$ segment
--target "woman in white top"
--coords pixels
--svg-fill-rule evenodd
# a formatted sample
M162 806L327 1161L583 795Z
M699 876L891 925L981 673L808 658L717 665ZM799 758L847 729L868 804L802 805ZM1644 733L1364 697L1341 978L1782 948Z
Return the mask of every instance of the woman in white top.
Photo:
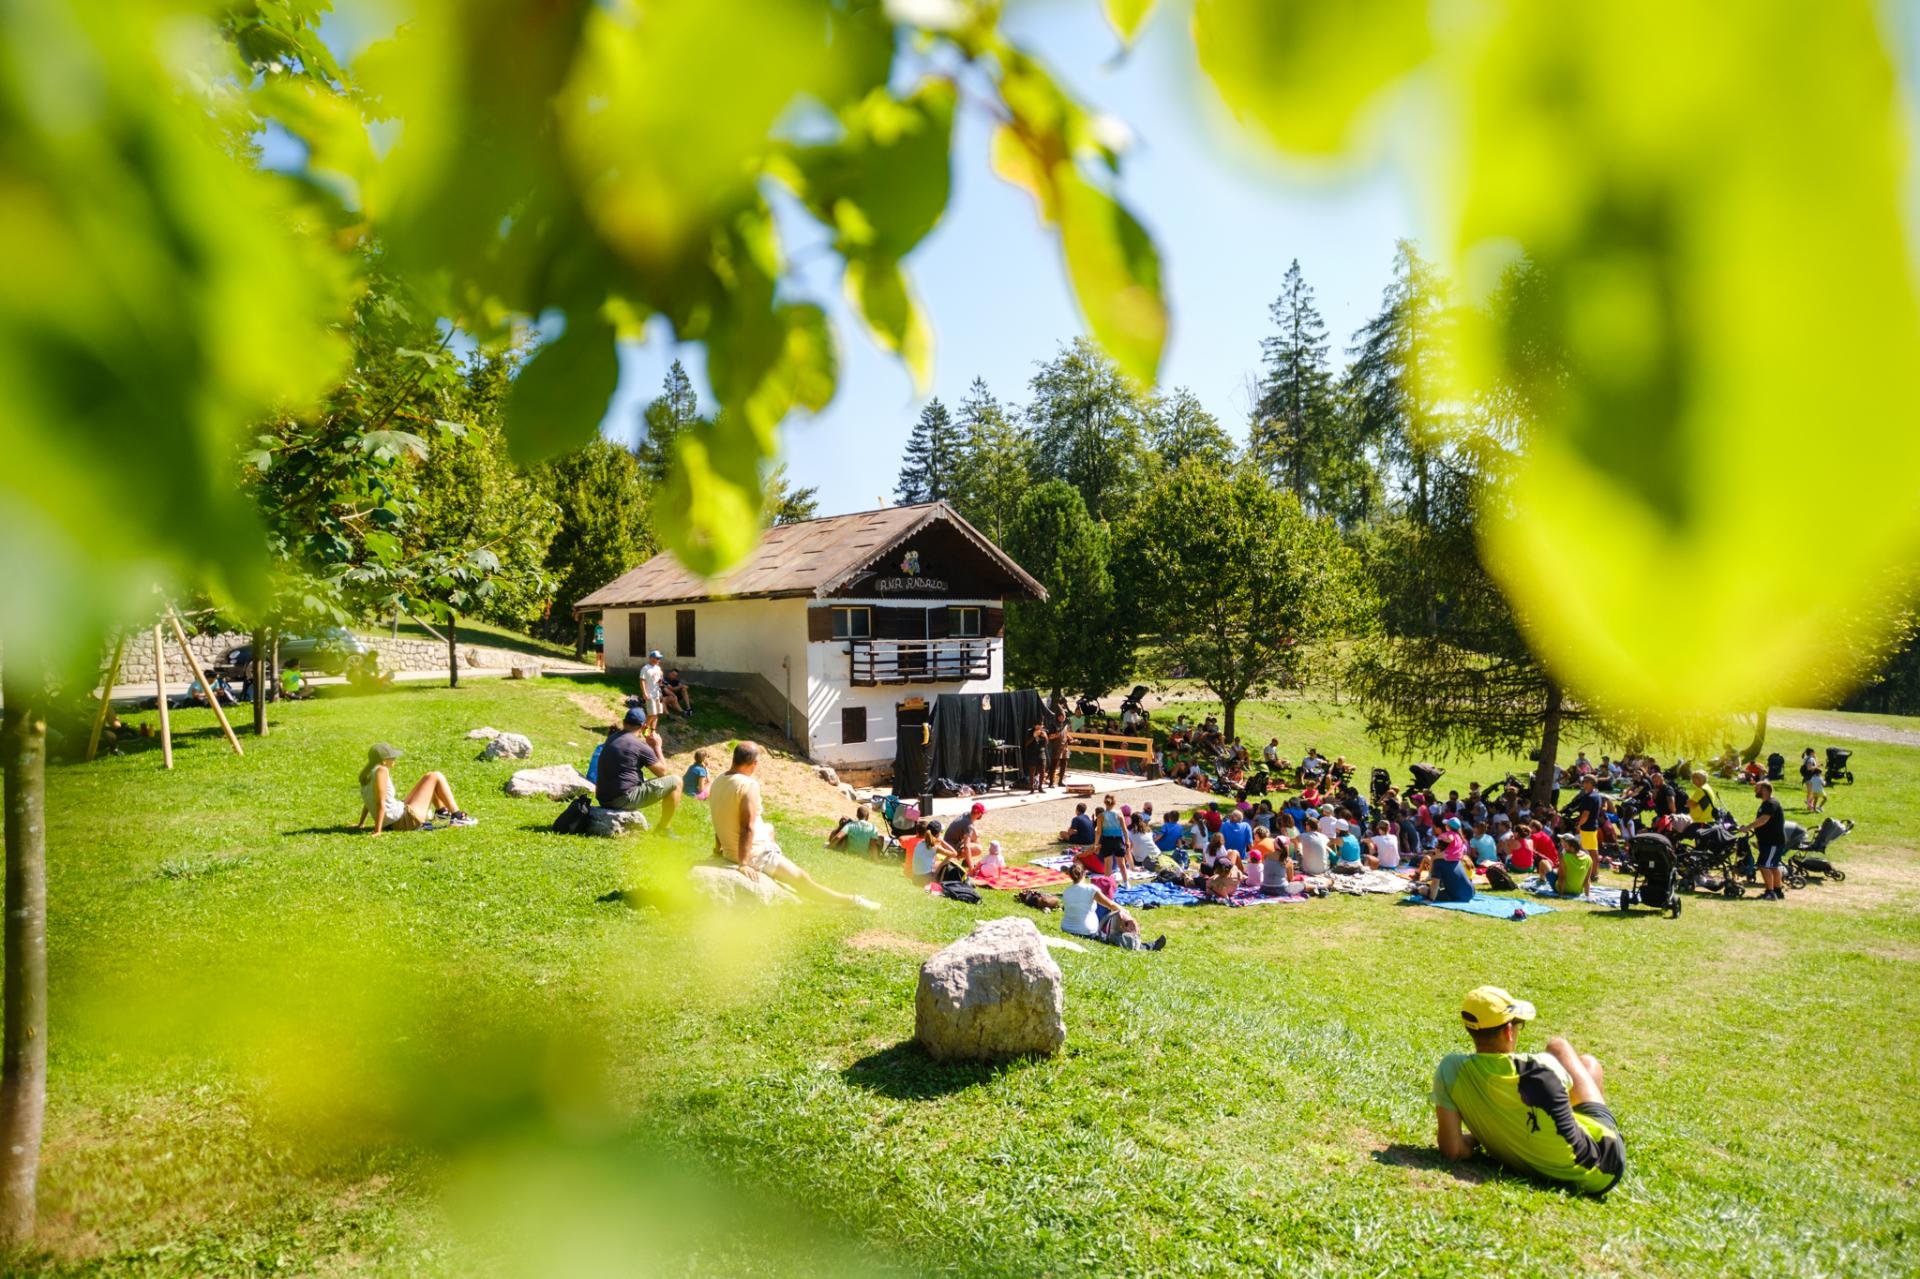
M1090 938L1131 950L1162 950L1165 944L1164 934L1150 944L1142 942L1137 921L1096 885L1086 879L1086 869L1076 861L1066 869L1071 882L1061 895L1063 932ZM1099 917L1100 906L1109 911L1104 920Z
M1159 851L1146 817L1143 813L1134 813L1130 819L1129 842L1135 866L1142 869L1151 869L1155 864Z
M1398 838L1392 832L1392 825L1384 819L1376 822L1375 833L1369 838L1374 852L1365 859L1368 867L1391 870L1399 867L1400 857Z
M359 784L363 807L355 829L363 828L370 814L373 819L373 834L377 836L387 830L409 831L418 829L430 823L437 814L444 814L451 825L469 826L477 823L459 809L444 775L436 771L424 774L403 799L396 793L391 776L391 765L403 752L385 743L376 743L368 750L368 762L359 775Z

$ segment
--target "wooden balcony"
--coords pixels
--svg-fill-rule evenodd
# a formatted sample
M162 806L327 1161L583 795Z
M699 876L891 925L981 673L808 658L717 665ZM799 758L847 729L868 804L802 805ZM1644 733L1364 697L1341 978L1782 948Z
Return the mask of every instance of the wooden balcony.
M849 641L850 681L853 686L947 683L988 679L992 673L992 641L984 638L926 640L889 640L857 639Z

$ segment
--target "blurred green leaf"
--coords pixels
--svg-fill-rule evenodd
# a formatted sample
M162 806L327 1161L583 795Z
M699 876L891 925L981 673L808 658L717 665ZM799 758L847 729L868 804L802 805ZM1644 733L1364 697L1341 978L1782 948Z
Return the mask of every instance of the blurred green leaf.
M844 113L845 137L831 145L800 148L792 158L800 178L799 193L820 221L842 230L842 251L864 251L900 258L913 249L938 221L947 206L951 182L949 154L956 90L950 81L930 80L904 100L877 89ZM840 211L850 205L851 216Z
M593 439L617 384L619 372L612 327L593 314L570 315L565 331L555 340L541 346L514 379L504 407L507 436L513 458L523 464L560 454Z
M1156 0L1103 0L1103 6L1109 22L1122 40L1130 44L1153 9Z
M927 394L932 381L932 333L923 312L898 264L889 259L849 258L844 279L847 295L860 311L873 335L882 345L900 355L913 376L917 394Z
M1238 120L1261 129L1285 149L1312 155L1332 154L1351 140L1356 120L1381 91L1425 60L1431 49L1428 0L1196 0L1192 32L1199 63Z
M656 503L660 540L690 571L711 576L738 562L753 548L761 532L761 466L766 455L757 432L733 415L712 420L698 419L676 437L673 462Z
M1158 255L1148 234L1124 207L1064 165L1054 174L1059 203L1062 244L1070 277L1091 332L1122 370L1138 383L1149 387L1155 380L1167 333L1168 315L1161 285Z

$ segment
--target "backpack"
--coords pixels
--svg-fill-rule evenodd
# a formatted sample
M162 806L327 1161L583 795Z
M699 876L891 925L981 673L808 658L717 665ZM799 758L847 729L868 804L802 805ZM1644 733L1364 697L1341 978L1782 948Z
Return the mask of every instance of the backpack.
M979 893L970 882L962 879L945 882L941 886L942 895L949 900L973 904L980 904L982 899Z
M1483 868L1489 889L1503 891L1514 891L1518 886L1505 868L1497 863L1489 863Z
M586 796L582 795L574 797L552 823L551 829L554 833L565 834L585 834L589 828L592 806L592 801Z

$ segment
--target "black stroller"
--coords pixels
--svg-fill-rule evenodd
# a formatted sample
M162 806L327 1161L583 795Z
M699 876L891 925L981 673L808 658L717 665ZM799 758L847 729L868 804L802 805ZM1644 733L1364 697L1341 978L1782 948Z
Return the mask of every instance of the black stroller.
M1445 770L1429 763L1415 763L1410 766L1411 785L1415 791L1430 792L1439 779L1445 775Z
M1676 849L1684 886L1705 891L1717 891L1730 900L1744 896L1744 888L1737 874L1737 861L1751 858L1751 840L1728 827L1707 823L1697 823L1687 829Z
M1377 804L1382 800L1392 785L1390 772L1386 768L1376 767L1371 770L1370 785L1370 792L1372 800Z
M1854 775L1848 766L1852 751L1844 748L1828 747L1825 752L1826 762L1825 777L1829 785L1837 785L1843 781L1849 784L1854 782Z
M1144 700L1148 693L1148 685L1136 685L1122 702L1120 710L1124 718L1130 710L1143 720L1146 716L1146 710L1144 706Z
M1682 901L1679 892L1681 876L1673 843L1665 835L1643 831L1632 838L1628 848L1632 883L1620 893L1620 908L1623 912L1636 905L1666 911L1675 919L1681 913Z
M1810 881L1809 875L1817 875L1836 883L1845 882L1846 874L1823 855L1833 842L1853 830L1853 822L1826 818L1810 843L1806 843L1806 831L1795 823L1788 823L1786 831L1788 855L1783 865L1783 879L1792 888L1805 888Z

